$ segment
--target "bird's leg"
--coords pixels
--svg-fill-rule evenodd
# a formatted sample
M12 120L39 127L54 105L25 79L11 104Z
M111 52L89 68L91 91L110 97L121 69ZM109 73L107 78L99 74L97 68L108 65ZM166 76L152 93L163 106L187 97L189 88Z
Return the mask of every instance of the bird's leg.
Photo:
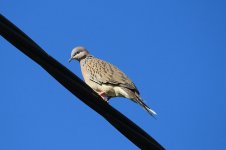
M97 93L101 96L104 101L108 102L109 98L108 100L108 97L107 97L105 92L99 92Z

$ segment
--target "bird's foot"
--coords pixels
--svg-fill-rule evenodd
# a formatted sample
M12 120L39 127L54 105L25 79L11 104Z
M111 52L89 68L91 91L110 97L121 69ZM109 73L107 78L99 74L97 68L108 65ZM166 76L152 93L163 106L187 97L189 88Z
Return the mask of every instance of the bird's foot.
M109 98L107 97L105 92L100 92L98 93L104 101L108 103Z

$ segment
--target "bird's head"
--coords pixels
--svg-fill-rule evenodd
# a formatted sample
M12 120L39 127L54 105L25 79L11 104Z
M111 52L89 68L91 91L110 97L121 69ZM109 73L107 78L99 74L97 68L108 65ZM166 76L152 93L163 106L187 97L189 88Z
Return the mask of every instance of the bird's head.
M89 52L83 47L80 46L76 47L72 50L70 59L69 60L70 63L73 59L75 59L79 61L85 58L90 55Z

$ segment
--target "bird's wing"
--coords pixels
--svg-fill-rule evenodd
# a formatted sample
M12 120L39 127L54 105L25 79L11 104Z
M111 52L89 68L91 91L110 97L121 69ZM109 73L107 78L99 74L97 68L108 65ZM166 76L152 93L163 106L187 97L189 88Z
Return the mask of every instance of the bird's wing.
M123 72L113 65L109 63L99 59L95 58L91 59L86 63L86 71L89 79L101 85L102 84L109 84L113 85L127 88L136 91L139 95L139 92L135 85L134 84Z

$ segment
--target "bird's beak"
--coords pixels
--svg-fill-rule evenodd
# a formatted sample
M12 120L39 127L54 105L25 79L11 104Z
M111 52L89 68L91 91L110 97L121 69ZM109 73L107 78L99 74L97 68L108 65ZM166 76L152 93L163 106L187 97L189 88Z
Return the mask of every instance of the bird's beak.
M69 64L72 60L72 58L71 58L68 60Z

